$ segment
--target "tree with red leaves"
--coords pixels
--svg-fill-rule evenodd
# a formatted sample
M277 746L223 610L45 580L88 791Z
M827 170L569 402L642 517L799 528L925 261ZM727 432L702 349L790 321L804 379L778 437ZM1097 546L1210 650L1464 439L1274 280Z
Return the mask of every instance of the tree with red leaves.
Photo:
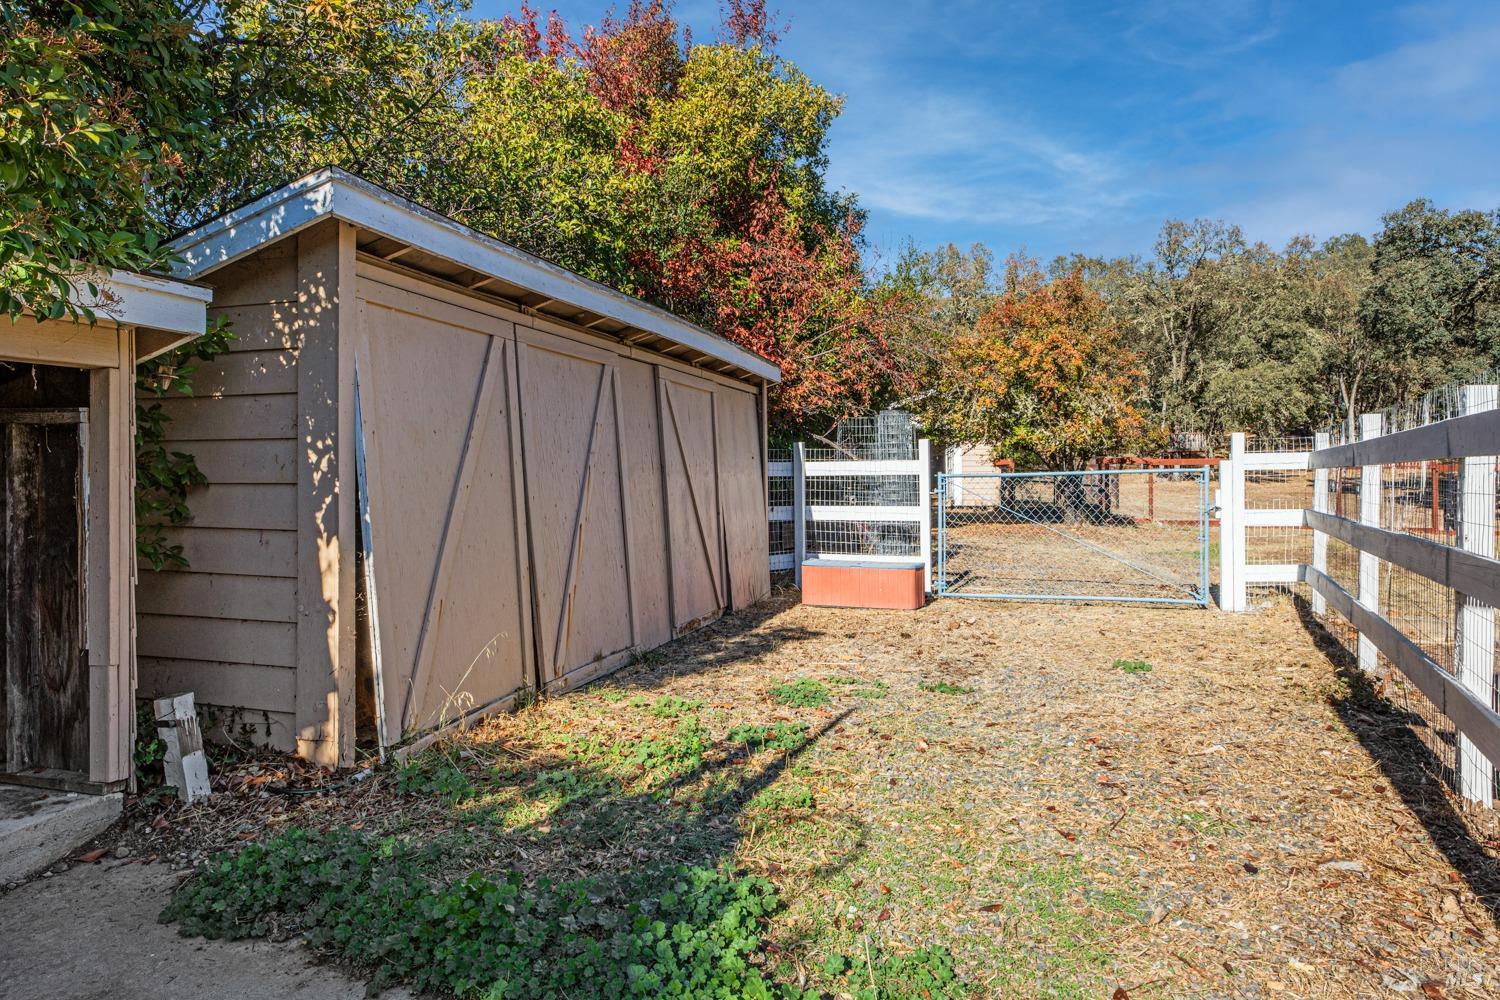
M466 91L474 132L464 165L466 176L486 179L469 201L466 220L688 317L782 366L784 383L773 392L773 420L783 426L830 421L870 406L890 390L900 370L868 298L861 257L861 215L853 199L827 190L825 141L842 102L774 52L778 35L762 0L727 0L719 42L697 45L675 20L667 0L634 0L623 14L573 37L554 15L544 19L530 6L490 29Z

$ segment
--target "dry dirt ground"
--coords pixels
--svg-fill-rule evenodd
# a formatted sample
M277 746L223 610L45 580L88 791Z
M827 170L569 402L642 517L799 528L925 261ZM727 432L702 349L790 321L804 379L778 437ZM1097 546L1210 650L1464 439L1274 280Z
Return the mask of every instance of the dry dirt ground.
M316 795L283 794L328 780L265 758L222 771L210 806L139 811L123 838L132 855L183 864L293 826L345 826L417 840L456 833L450 875L479 870L585 876L666 859L721 866L769 877L786 905L766 926L766 964L782 978L841 994L849 984L821 971L826 954L946 946L973 995L1004 997L1500 997L1500 881L1493 848L1471 837L1428 772L1407 722L1347 671L1341 651L1288 600L1253 614L1231 617L1213 611L939 601L913 614L817 609L779 601L726 619L593 686L484 724L404 767ZM650 754L609 775L596 764L600 747L668 747L686 725L708 735L662 779ZM808 742L788 751L733 749L735 726L807 726ZM213 962L217 942L194 954Z
M208 942L180 937L174 927L157 924L157 916L180 876L165 864L139 865L108 859L96 864L77 864L69 872L34 881L0 897L0 995L10 1000L157 1000L164 997L240 1000L360 1000L367 994L364 983L333 968L316 964L305 951L264 942ZM386 1000L407 999L405 991L386 993Z

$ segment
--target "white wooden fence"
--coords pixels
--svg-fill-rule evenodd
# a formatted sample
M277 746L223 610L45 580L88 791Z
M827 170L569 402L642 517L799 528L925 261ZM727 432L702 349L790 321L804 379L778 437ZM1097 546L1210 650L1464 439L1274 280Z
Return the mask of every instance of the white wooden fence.
M1337 613L1356 630L1359 668L1373 674L1382 655L1452 724L1458 736L1454 765L1459 792L1472 802L1494 805L1496 761L1500 761L1500 716L1497 712L1495 610L1500 603L1500 562L1496 558L1496 456L1500 451L1500 419L1496 385L1469 385L1458 390L1457 416L1387 433L1382 414L1364 415L1357 440L1334 445L1329 434L1319 434L1311 451L1247 453L1243 435L1233 436L1230 458L1221 465L1220 606L1227 611L1245 611L1249 586L1306 584L1315 614ZM1450 463L1458 471L1455 492L1441 498L1437 475L1431 475L1431 504L1436 518L1440 499L1447 501L1441 518L1454 526L1431 531L1429 538L1381 515L1391 467L1421 467L1420 483L1427 483L1427 463ZM1429 616L1452 634L1411 636L1415 629L1405 616L1382 609L1382 571L1387 582L1394 570L1423 583L1427 591L1453 603L1454 613ZM1307 470L1313 477L1313 504L1307 509L1254 509L1245 504L1246 474L1263 470ZM1246 551L1247 527L1309 528L1312 533L1311 564L1257 564ZM1357 553L1357 576L1353 564L1330 574L1329 540ZM1336 514L1329 499L1358 490L1358 517ZM1352 592L1335 579L1341 574L1353 584ZM1330 489L1330 476L1338 476L1337 493ZM1357 487L1345 470L1358 471Z
M793 445L789 457L773 459L767 466L770 479L771 570L791 570L800 586L802 563L808 558L853 562L923 562L926 587L931 591L932 545L932 492L930 442L919 439L915 459L809 459L804 443ZM781 525L790 525L790 539ZM890 502L893 496L906 502Z

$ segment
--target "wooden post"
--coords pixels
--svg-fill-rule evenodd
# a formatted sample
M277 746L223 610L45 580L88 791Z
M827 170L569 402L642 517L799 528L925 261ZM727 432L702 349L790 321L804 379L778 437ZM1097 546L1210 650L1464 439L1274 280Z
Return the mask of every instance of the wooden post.
M1496 554L1495 516L1496 498L1496 455L1463 458L1459 466L1457 520L1455 546L1467 552L1493 559ZM1456 591L1456 672L1465 687L1491 708L1495 703L1495 609ZM1495 766L1460 732L1458 758L1461 789L1466 799L1489 806L1494 804ZM1500 385L1469 385L1462 388L1461 403L1463 416L1496 409Z
M1360 523L1379 528L1382 484L1382 468L1379 464L1361 467ZM1381 613L1379 595L1379 558L1371 552L1361 551L1359 561L1359 603L1377 615ZM1365 673L1372 674L1377 670L1378 652L1373 642L1361 633L1358 639L1358 664ZM1367 440L1380 436L1383 431L1383 417L1377 413L1362 415L1360 423L1360 440Z
M799 588L802 584L802 565L806 557L806 515L805 446L801 441L793 444L792 457L792 470L793 486L792 509L794 540L794 581Z
M1325 468L1317 468L1314 473L1313 511L1326 513L1329 509L1328 489L1330 480L1329 470ZM1326 574L1328 537L1326 533L1314 529L1312 539L1312 564L1314 569ZM1314 590L1311 599L1311 607L1314 615L1321 616L1326 613L1326 600L1318 591ZM1317 432L1314 439L1314 451L1327 449L1332 442L1329 432Z
M1245 578L1246 552L1244 473L1245 437L1244 433L1233 433L1231 438L1230 458L1220 465L1220 610L1243 613L1247 607Z
M330 768L353 762L355 722L354 512L352 426L353 336L355 325L355 230L348 223L332 222L306 229L296 237L298 250L295 342L297 349L297 661L295 705L296 745L301 757Z
M918 439L918 460L920 464L920 473L918 497L921 506L920 535L920 547L924 568L924 587L926 594L932 592L932 489L930 441L926 439Z
M194 694L189 692L155 699L154 706L158 734L166 745L164 764L165 784L175 787L180 800L187 805L211 795L206 756L203 747L202 736L194 705Z

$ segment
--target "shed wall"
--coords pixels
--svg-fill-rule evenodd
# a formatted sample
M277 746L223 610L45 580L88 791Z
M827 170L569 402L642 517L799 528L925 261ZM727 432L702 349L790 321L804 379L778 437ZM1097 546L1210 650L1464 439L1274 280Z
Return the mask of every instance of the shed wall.
M211 484L190 494L191 522L168 533L170 542L181 545L189 568L157 572L141 566L137 593L139 694L144 697L193 689L200 704L239 710L239 721L254 727L256 740L287 750L295 749L297 561L296 359L297 241L287 239L215 274L215 301L208 315L228 318L235 334L229 352L201 366L193 379L193 397L142 398L168 415L168 447L192 454Z
M548 321L365 259L311 265L315 242L305 233L212 274L217 314L229 315L239 336L231 353L204 367L193 398L167 400L173 445L194 454L213 485L191 496L192 524L173 532L192 568L141 575L141 690L194 689L203 703L242 709L258 740L312 754L309 732L341 746L353 730L355 656L351 622L311 625L298 585L328 610L353 604L356 567L351 555L354 517L367 517L363 534L376 624L369 659L378 667L387 741L507 703L522 686L572 687L768 591L761 399L755 388ZM309 467L336 477L319 487L353 512L336 532L308 523ZM339 447L320 460L298 431L317 408L338 414ZM315 343L320 372L339 371L337 389L308 378L303 354ZM308 306L310 273L322 277L322 306ZM318 558L337 552L334 584ZM315 733L318 709L337 717Z

